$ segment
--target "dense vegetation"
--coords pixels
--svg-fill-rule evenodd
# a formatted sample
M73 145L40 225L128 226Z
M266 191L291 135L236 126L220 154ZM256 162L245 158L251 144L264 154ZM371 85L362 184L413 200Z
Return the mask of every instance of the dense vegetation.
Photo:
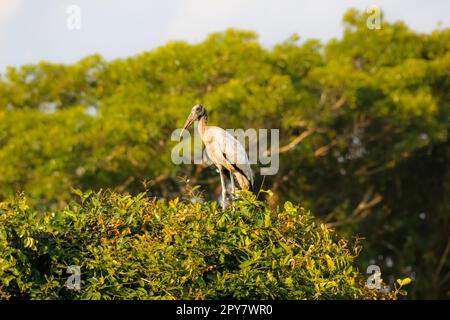
M254 33L234 30L213 34L199 44L175 42L130 58L106 62L98 55L90 56L70 66L45 62L9 69L0 79L0 200L5 201L21 190L27 195L31 212L66 212L63 221L83 208L62 209L73 200L72 187L84 190L106 188L135 195L141 193L171 199L186 194L186 184L180 183L179 177L190 177L189 188L197 184L214 199L220 185L215 171L205 166L175 165L171 162L170 151L174 144L170 139L171 131L181 126L192 105L201 101L209 110L209 122L227 128L280 128L280 170L277 175L265 177L264 188L274 191L266 200L273 209L286 201L302 204L324 223L335 228L343 237L364 236L364 249L356 262L362 271L370 264L380 264L384 281L392 283L397 278L408 276L414 277L409 296L427 298L448 297L450 290L450 172L449 168L450 148L450 29L438 30L430 34L417 34L402 23L383 23L380 30L368 30L364 14L351 10L344 17L345 31L341 39L323 44L315 40L299 41L297 35L270 49L260 46ZM211 287L191 284L192 292L208 295ZM63 241L76 241L80 235L74 232ZM208 215L200 219L213 221L218 216ZM187 292L176 291L176 297L187 296ZM296 296L315 296L302 293L303 287ZM256 185L260 186L263 178L257 177ZM111 247L117 240L107 238ZM284 296L283 286L276 295ZM346 292L336 296L358 294ZM49 253L52 260L57 254Z
M286 201L282 209L270 210L252 194L245 194L234 203L234 209L223 211L213 202L196 203L150 199L142 193L135 197L118 195L110 192L86 193L75 191L81 198L60 211L43 213L31 210L23 194L0 205L0 298L19 299L260 299L356 299L395 298L404 293L399 284L387 295L380 295L378 291L365 288L365 281L353 266L353 261L360 248L341 239L323 225L317 225L310 214ZM80 268L81 282L78 290L66 287L67 267L75 264Z

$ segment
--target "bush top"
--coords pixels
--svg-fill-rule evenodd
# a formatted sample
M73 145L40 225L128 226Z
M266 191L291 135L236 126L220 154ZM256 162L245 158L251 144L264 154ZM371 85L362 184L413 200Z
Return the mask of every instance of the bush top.
M169 201L147 198L143 193L136 196L122 195L107 191L85 193L75 190L80 196L80 202L73 202L61 211L43 213L29 209L25 195L0 203L0 298L39 299L372 299L377 298L377 292L366 289L362 278L352 264L360 249L359 245L338 238L329 228L315 222L309 212L289 202L272 211L249 192L234 201L234 207L221 211L214 202L188 202L177 199ZM67 267L76 265L81 273L80 289L74 290L67 289ZM383 298L395 298L399 290Z

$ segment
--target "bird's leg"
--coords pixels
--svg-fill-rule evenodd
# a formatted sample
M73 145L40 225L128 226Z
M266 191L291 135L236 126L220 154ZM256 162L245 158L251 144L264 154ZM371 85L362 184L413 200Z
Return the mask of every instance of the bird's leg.
M222 209L225 209L226 205L225 200L226 202L226 187L223 172L223 170L220 166L219 171L221 183L222 201L221 200Z
M235 193L235 188L233 174L231 171L229 171L230 173L231 188L231 192L230 199L233 210L235 210L235 206L234 205L233 200Z
M233 175L231 171L229 171L230 175L231 187L231 193L233 197L235 192L235 187L234 182Z

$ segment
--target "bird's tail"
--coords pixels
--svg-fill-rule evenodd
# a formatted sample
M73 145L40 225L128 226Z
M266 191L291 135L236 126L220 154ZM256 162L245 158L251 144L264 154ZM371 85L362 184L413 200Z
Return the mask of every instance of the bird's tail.
M237 182L242 190L248 190L253 192L253 188L252 181L247 178L246 176L239 172L234 172L234 176L235 176Z

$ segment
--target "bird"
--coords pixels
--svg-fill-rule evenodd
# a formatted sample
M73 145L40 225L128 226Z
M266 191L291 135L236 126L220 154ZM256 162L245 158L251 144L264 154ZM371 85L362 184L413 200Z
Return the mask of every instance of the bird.
M247 154L243 145L231 134L227 131L217 126L208 126L207 123L208 118L206 109L203 105L197 104L192 109L180 133L180 140L184 132L195 121L199 121L198 126L198 131L201 139L204 145L209 158L217 168L219 172L221 184L221 204L222 208L226 207L225 201L226 189L224 172L228 170L231 183L231 195L235 194L234 176L241 190L253 190L253 174Z

